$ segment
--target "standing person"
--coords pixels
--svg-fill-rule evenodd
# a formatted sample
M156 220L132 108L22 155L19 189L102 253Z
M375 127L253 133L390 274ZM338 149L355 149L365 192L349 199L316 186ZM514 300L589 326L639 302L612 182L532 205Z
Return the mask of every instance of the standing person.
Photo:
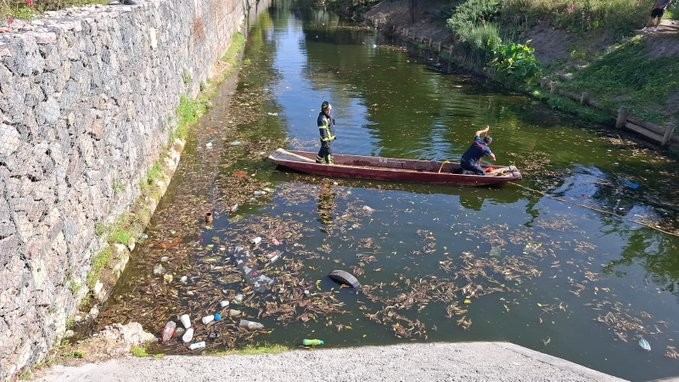
M667 8L672 2L672 0L656 0L651 12L650 17L645 27L640 31L645 32L650 31L650 28L653 28L653 31L657 31L659 25L664 14L664 12Z
M466 170L478 175L486 175L480 165L482 161L481 158L488 155L494 161L497 159L488 146L492 142L492 138L488 134L490 128L488 125L486 128L475 132L474 142L463 155L461 159L461 166L463 170Z
M337 139L333 132L335 121L331 114L332 106L328 101L324 101L321 106L321 111L318 116L317 121L317 125L319 129L321 146L316 158L316 163L322 163L326 162L329 166L333 164L331 147L331 142Z

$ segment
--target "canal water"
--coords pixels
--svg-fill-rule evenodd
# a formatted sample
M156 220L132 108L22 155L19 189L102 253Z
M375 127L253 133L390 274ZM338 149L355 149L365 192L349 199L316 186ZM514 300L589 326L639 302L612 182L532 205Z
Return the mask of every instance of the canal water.
M383 43L372 32L341 22L332 13L295 10L279 5L264 13L250 29L242 71L235 91L222 90L215 100L215 106L194 130L174 179L111 298L103 308L96 326L135 320L159 337L166 322L189 313L195 329L193 342L205 340L208 352L278 344L297 348L305 337L323 339L326 347L356 346L439 341L508 341L621 377L639 380L679 375L679 257L676 162L612 130L584 124L532 99L497 89L464 74L441 74L438 63ZM318 147L317 115L323 100L331 101L337 125L333 150L338 153L457 161L472 141L474 132L489 124L498 164L514 164L525 174L522 181L499 188L468 188L327 179L280 171L265 158L278 147L316 151ZM326 275L333 270L346 270L363 284L359 291L341 286ZM156 352L180 354L194 353L179 339L152 348ZM264 324L264 330L251 330L238 327L241 317ZM224 318L204 325L200 317L218 313ZM203 218L208 211L215 218L209 225ZM650 352L639 345L641 338L649 342Z

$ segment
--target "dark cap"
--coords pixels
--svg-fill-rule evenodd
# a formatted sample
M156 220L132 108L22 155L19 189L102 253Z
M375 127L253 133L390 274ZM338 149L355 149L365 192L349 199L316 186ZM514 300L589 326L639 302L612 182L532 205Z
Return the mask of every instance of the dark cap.
M492 140L493 140L492 137L488 136L485 136L483 139L486 144L491 144Z
M330 110L332 109L332 105L327 101L323 101L322 106L321 104L321 109L323 110L330 109Z

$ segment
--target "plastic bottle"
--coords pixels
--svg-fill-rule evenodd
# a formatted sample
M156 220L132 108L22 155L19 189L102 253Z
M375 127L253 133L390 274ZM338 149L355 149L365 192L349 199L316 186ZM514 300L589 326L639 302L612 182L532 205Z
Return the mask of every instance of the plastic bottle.
M176 323L173 321L169 321L165 326L162 335L162 342L163 344L170 340L174 334L174 333L176 329Z
M191 327L191 323L190 318L188 314L185 314L180 317L180 320L184 327L187 329Z
M201 342L192 343L189 347L190 350L195 350L205 348L206 344L205 341L201 341Z
M182 337L182 340L186 343L190 342L193 338L194 330L193 328L188 328Z
M324 343L324 341L319 339L303 339L303 345L306 346L312 346L323 345Z
M202 321L203 324L207 324L215 319L215 316L213 315L207 315L209 316L204 316L201 321Z
M250 329L250 330L263 329L264 327L262 323L247 320L243 319L241 319L239 325L240 327Z
M223 308L225 308L229 306L229 301L225 300L224 300L220 302L220 306Z
M239 310L234 309L230 309L229 312L229 316L234 317L240 316L242 312Z

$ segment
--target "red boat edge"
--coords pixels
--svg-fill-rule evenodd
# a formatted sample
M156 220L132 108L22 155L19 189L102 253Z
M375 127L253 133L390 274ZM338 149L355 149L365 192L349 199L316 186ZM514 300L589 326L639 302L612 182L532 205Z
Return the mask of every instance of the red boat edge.
M469 186L480 186L501 185L511 181L517 181L522 179L521 172L514 166L484 166L487 170L487 175L478 175L456 174L452 172L459 167L459 163L422 160L339 154L333 155L334 165L320 164L315 162L316 153L278 148L267 158L281 167L306 174L337 178L346 178L403 182Z

